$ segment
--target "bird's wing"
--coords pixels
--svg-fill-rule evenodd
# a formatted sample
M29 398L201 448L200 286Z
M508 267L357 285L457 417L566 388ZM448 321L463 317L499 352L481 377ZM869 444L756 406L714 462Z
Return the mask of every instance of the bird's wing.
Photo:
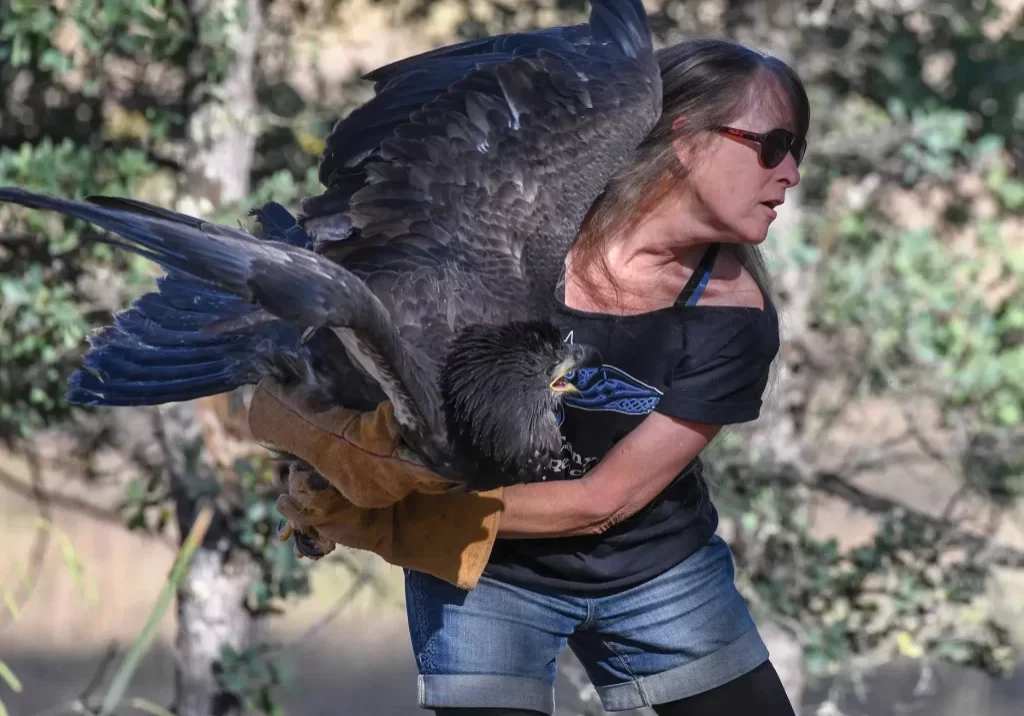
M535 55L542 48L571 53L592 42L589 24L499 35L449 45L396 61L365 74L362 78L374 82L375 96L338 122L327 137L319 168L319 179L326 189L322 194L302 200L303 223L317 234L318 243L349 238L354 231L347 213L350 197L366 184L368 162L380 158L381 143L392 136L399 127L409 122L411 116L448 91L451 86L477 67L507 62L515 57Z
M109 198L85 202L37 194L17 188L0 188L0 201L57 212L87 221L123 237L97 236L95 240L125 249L159 263L170 276L189 278L224 295L237 297L256 305L273 316L301 327L333 327L350 355L376 380L393 404L395 416L409 442L439 469L445 467L445 435L431 362L401 340L385 308L357 276L328 259L287 241L263 241L239 229L209 223L135 201ZM190 331L186 342L194 347L203 341Z
M169 272L178 272L255 303L279 318L304 326L335 327L353 358L378 381L395 406L395 415L407 439L436 469L444 457L443 426L434 370L445 353L452 331L467 323L501 321L528 316L539 296L549 300L566 251L589 207L614 172L625 164L660 113L661 86L646 17L640 0L594 0L589 28L591 40L519 52L466 71L465 56L440 53L429 61L432 68L459 65L458 80L395 127L364 160L364 184L348 198L346 214L359 234L322 255L282 242L260 241L244 232L141 206L108 206L35 195L16 189L0 189L0 199L75 216L117 233L129 242L103 239L160 263ZM407 69L393 76L394 102L416 91ZM332 139L340 147L358 138L343 121Z
M156 291L143 294L129 308L117 313L111 324L89 334L90 347L83 358L83 366L69 377L69 402L90 405L156 405L223 393L270 376L287 384L300 379L322 396L325 404L341 404L358 409L370 409L384 399L379 384L355 368L334 333L327 328L304 334L304 327L278 319L247 299L176 270L171 269L156 281ZM215 235L245 236L239 232L132 199L96 196L86 200L107 209L156 218ZM282 205L269 201L251 212L258 220L263 240L306 248L312 241Z
M555 32L472 43L440 50L425 59L411 58L374 73L383 87L377 97L335 126L320 171L330 181L359 183L358 172L363 172L365 185L345 197L345 219L357 230L345 239L319 249L363 278L387 307L403 335L436 357L449 335L461 325L522 317L547 307L568 250L588 209L614 173L626 164L661 113L661 83L646 16L640 0L596 0L586 32L574 28L571 41ZM428 317L436 323L429 335L419 329Z
M379 92L394 85L395 81L430 66L432 62L459 57L481 58L496 57L503 62L511 56L533 53L542 48L561 50L592 44L593 38L589 24L537 29L530 31L508 33L469 40L444 46L392 62L365 74L364 78L375 82L375 91Z
M451 86L477 67L507 62L517 56L535 56L540 49L571 53L592 42L589 26L581 25L507 34L468 41L435 49L385 65L364 75L364 79L374 82L375 97L355 110L337 125L327 138L319 170L320 181L326 186L331 186L338 172L347 167L352 167L378 149L381 142L391 136L400 125L407 123L411 115L446 92Z

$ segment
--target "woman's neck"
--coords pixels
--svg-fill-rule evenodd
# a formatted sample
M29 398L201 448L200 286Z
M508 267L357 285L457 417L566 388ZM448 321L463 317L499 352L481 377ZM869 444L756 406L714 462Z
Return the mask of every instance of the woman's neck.
M648 312L673 305L712 240L701 236L703 232L683 232L678 212L657 211L640 225L600 242L595 256L580 262L571 250L566 262L565 305L574 309L626 315Z

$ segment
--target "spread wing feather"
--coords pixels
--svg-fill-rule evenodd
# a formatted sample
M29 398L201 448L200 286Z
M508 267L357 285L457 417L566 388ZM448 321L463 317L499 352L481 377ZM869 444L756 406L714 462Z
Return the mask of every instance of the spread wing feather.
M329 134L320 167L319 179L326 186L332 186L344 169L353 167L373 151L414 113L442 95L455 83L480 66L506 62L517 56L535 53L542 48L571 54L578 51L578 46L591 43L591 31L588 25L545 29L523 33L512 33L467 41L439 48L391 63L367 73L363 78L374 82L375 97L364 105L356 109Z
M367 75L377 82L379 95L337 125L328 140L320 176L327 182L336 181L334 202L343 194L345 231L338 232L343 241L330 241L333 215L307 203L305 224L322 242L317 249L359 275L384 302L403 338L420 346L427 355L440 356L454 332L466 324L500 322L546 312L568 250L589 207L615 171L622 167L661 113L661 85L643 9L639 2L594 2L591 25L472 41L397 62Z
M242 299L254 308L224 318L263 328L277 321L330 330L365 374L377 381L395 405L395 415L408 441L438 468L446 444L435 373L456 330L473 323L493 323L546 315L567 251L587 210L613 173L623 166L661 113L661 83L641 0L594 0L589 26L503 36L443 49L385 67L371 74L380 87L377 97L334 127L320 172L329 186L323 197L305 203L303 227L274 207L264 207L260 219L280 240L260 241L247 233L129 200L96 198L78 203L11 189L0 190L0 199L77 216L128 239L102 239L159 262L170 274L190 281L188 293L199 298L207 290ZM210 318L183 315L165 301L142 305L120 321L144 321L121 332L151 336L141 352L128 343L109 355L112 369L126 369L145 383L142 367L160 346L193 345L181 388L196 393L228 384L230 372L243 360L240 352L216 359L196 330ZM162 322L152 331L147 310ZM203 372L217 370L216 380L204 381ZM161 368L152 385L172 372Z

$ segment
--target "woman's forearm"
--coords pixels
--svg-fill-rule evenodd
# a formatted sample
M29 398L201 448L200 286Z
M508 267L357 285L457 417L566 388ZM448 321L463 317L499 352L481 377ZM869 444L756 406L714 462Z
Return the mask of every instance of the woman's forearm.
M499 524L498 536L502 538L527 538L560 537L600 533L608 516L592 495L588 499L585 482L577 479L571 479L508 486L501 492L504 505Z
M666 488L679 473L708 443L720 427L679 420L656 413L649 416L617 445L586 475L578 479L549 481L510 486L503 490L504 507L499 525L498 537L515 538L560 537L601 533L638 512Z

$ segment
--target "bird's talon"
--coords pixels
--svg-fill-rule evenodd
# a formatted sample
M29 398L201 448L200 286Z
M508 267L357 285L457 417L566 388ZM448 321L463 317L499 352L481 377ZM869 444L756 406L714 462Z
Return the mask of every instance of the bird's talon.
M281 520L278 526L277 533L278 531L278 537L280 541L286 541L291 537L294 532L293 526L285 520Z

